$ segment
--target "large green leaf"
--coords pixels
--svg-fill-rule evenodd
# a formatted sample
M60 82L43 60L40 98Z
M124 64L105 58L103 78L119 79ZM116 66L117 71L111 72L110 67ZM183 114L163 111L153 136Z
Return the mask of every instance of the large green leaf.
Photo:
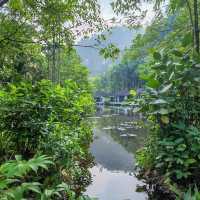
M153 55L154 59L157 60L161 60L161 54L158 52L154 52Z
M159 81L155 79L151 79L147 82L147 86L153 88L158 88L160 85Z
M170 110L163 108L160 109L155 111L154 110L154 114L158 114L165 115L170 113Z
M160 94L166 93L172 86L174 84L170 83L172 84L166 85L161 91L160 89Z
M9 5L12 9L17 10L21 10L23 6L23 4L22 0L10 0L9 3Z
M180 50L175 49L173 50L172 51L172 52L175 56L180 57L184 56L183 55L182 52L178 51Z
M166 100L162 99L157 99L149 103L154 105L161 104L167 104L168 102Z

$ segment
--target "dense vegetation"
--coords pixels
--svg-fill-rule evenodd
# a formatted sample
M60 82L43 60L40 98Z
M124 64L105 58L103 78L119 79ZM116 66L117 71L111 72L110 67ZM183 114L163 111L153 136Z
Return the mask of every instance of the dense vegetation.
M88 169L92 163L92 159L88 151L89 145L92 140L91 128L86 118L93 113L93 101L90 93L91 89L88 80L88 71L82 64L74 48L77 37L88 36L93 30L98 31L103 30L103 21L100 17L100 9L95 0L81 0L61 1L53 0L47 1L37 0L0 0L0 144L0 198L4 200L29 198L34 199L87 199L81 194L90 180ZM95 79L96 89L110 94L123 90L131 90L132 97L137 93L132 90L143 87L143 92L138 99L133 100L137 106L134 111L142 112L147 119L150 134L144 146L137 154L138 168L141 176L154 186L155 191L161 190L168 194L167 199L199 199L200 193L199 174L200 156L200 124L199 120L200 110L200 80L199 76L200 68L199 12L200 6L198 0L169 0L166 5L164 0L149 0L154 6L155 17L153 22L140 34L135 38L130 48L126 50L121 63L112 67L107 74ZM139 9L143 1L117 0L111 3L116 14L125 15L128 25L133 26L136 19L135 13L141 13L140 18L144 17L145 11ZM100 50L100 54L106 58L111 57L116 58L120 50L110 43L106 48ZM99 36L104 40L104 36Z
M92 28L83 34L88 34L95 26L96 30L101 25L101 21L98 16L99 12L99 7L93 0L79 1L59 1L11 0L9 1L0 1L0 117L0 199L15 200L27 199L87 199L81 194L90 181L90 175L88 169L92 164L92 158L88 151L89 145L92 140L92 134L90 126L86 118L93 113L93 101L88 80L88 71L86 67L82 65L79 57L74 48L76 36L81 34L75 30L83 24ZM94 22L97 24L93 27L89 26Z
M134 102L138 105L134 110L144 113L148 121L150 133L144 148L138 151L137 158L140 175L150 183L154 183L154 188L158 194L160 189L169 195L162 197L168 199L199 199L199 171L200 159L199 155L200 149L199 102L199 89L200 83L199 75L200 71L199 64L200 60L199 53L199 2L195 0L178 1L178 0L168 1L167 5L161 0L156 1L150 1L154 6L156 14L153 23L146 28L144 33L140 34L134 39L131 47L127 49L120 64L112 67L106 76L99 77L96 81L97 89L108 88L107 91L119 91L122 89L136 89L142 86L144 90L140 99L135 98ZM115 12L123 14L128 18L133 17L133 11L138 11L140 8L140 1L120 1L114 1L113 5ZM143 80L142 85L133 83ZM158 197L152 196L153 200ZM130 81L130 86L127 85Z
M43 183L43 187L55 186L65 181L76 194L80 194L83 188L89 181L89 175L87 169L91 164L91 159L88 153L88 147L92 137L91 131L88 124L84 119L91 112L93 102L89 94L85 91L78 88L74 82L67 82L64 86L55 85L48 81L43 80L33 85L29 83L21 82L16 84L9 84L1 90L1 143L1 162L12 159L15 154L21 154L25 160L31 158L35 155L43 154L48 155L55 164L51 166L51 170L44 172L38 172L38 177L30 177L28 178L34 181L39 180L40 184ZM32 168L35 169L34 162Z
M115 65L109 68L107 72L100 76L94 77L92 80L95 87L95 92L100 93L110 94L114 94L119 92L121 91L125 91L130 90L134 88L139 88L143 85L143 81L139 79L138 72L137 74L136 68L137 70L136 66L139 64L138 61L134 61L131 63L126 62Z

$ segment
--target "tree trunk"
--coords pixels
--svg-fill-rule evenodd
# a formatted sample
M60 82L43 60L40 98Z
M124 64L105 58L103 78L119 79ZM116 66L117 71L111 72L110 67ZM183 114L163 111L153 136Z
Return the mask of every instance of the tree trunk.
M186 0L187 5L189 13L190 20L192 31L192 38L193 46L195 49L195 40L194 27L193 14L192 9L190 3L190 1L188 0Z
M53 32L53 43L52 58L52 82L54 82L55 84L56 80L56 49L55 36L55 32Z
M194 0L194 28L195 42L195 48L197 53L199 54L199 28L198 13L198 0Z
M50 63L51 52L50 54L51 51L51 48L48 44L47 51L47 56L46 54L47 59L48 73L48 75L47 76L50 81L51 79L51 70L50 66L51 68ZM50 49L49 50L49 48L50 48Z
M60 34L59 33L58 40L58 55L57 70L57 83L60 83L60 72L61 58L61 44L60 40L61 42L60 38Z

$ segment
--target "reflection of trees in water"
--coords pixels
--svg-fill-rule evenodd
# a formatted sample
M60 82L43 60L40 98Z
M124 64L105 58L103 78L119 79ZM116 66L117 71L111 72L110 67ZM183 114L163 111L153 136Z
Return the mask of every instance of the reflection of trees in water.
M132 155L133 154L128 153L126 149L112 138L112 136L105 131L104 131L100 129L95 129L95 134L99 136L96 140L94 140L93 144L91 147L92 154L94 155L95 159L96 162L105 168L110 171L117 171L132 172L134 169L134 159Z
M143 129L136 127L133 123L140 120L141 117L137 114L133 116L119 114L121 115L114 115L119 112L119 108L116 107L111 109L112 108L106 109L104 106L103 115L103 116L97 120L96 126L98 129L102 129L107 128L105 131L109 134L110 134L113 139L118 143L122 145L129 153L131 153L135 154L135 153L144 143L144 139L146 138L147 132L145 129ZM128 135L137 135L134 137L129 137ZM127 136L126 137L122 137L123 134L127 134ZM118 129L120 128L124 128L122 130Z
M94 130L95 138L94 142L92 146L92 152L95 157L95 160L101 165L111 171L120 170L127 172L132 172L134 167L134 156L133 156L138 148L142 146L144 139L146 135L146 131L143 129L138 129L133 123L139 120L140 116L137 114L133 115L132 113L131 115L129 110L124 111L124 108L114 107L113 108L109 107L99 107L97 114L98 118L94 119ZM125 135L123 134L132 135L137 137L121 137Z
M135 154L138 149L143 146L146 134L147 133L143 130L141 129L137 131L141 132L139 134L135 132L135 134L138 136L132 137L122 137L118 134L116 134L116 132L111 130L110 132L113 139L120 144L130 153L131 153Z

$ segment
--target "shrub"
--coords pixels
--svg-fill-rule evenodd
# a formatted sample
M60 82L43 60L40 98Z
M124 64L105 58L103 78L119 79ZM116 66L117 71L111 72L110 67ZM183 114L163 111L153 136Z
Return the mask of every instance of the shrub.
M24 156L29 157L36 153L39 143L46 140L47 138L54 130L58 126L64 125L72 130L80 125L85 117L92 112L92 100L90 96L86 91L80 90L74 82L69 82L63 87L58 85L54 85L49 81L44 80L35 84L21 82L19 85L9 84L7 88L0 91L0 130L13 144L11 149Z
M69 186L64 183L59 184L51 188L46 188L39 182L35 182L31 181L31 177L33 177L29 175L34 172L37 173L39 169L48 170L48 167L53 164L49 157L42 155L44 156L38 156L28 160L29 161L22 160L21 156L15 156L16 159L5 163L0 166L0 200L18 200L25 199L26 197L34 199L48 200L53 199L65 199L66 196L70 200L89 200L89 198L82 196L77 199L74 192L70 190Z
M156 159L157 163L156 168L160 169L164 168L166 171L168 176L170 176L174 179L175 176L178 179L184 179L199 176L198 170L200 162L200 158L199 154L200 150L200 130L195 127L192 126L188 127L184 126L184 124L180 124L178 125L174 125L174 130L171 130L171 136L167 138L160 139L158 147L159 155Z
M55 164L47 172L39 171L34 180L44 183L44 186L54 185L56 188L56 185L63 181L68 184L71 189L79 196L85 186L89 183L90 177L89 173L87 169L92 163L92 159L88 151L89 145L92 140L92 133L90 125L87 121L87 117L93 112L93 101L90 94L77 86L74 82L70 81L66 82L63 86L52 84L50 81L44 80L33 85L27 82L23 82L16 84L10 84L5 88L0 90L0 136L3 140L3 144L0 148L1 163L4 160L12 159L14 154L21 154L23 158L28 159L37 154L44 154L52 157Z
M153 126L158 126L157 142L153 142L155 145L147 145L148 148L144 149L138 158L139 163L146 167L149 155L152 155L153 166L160 174L170 178L174 181L178 182L182 181L183 185L186 181L193 182L193 179L199 175L198 171L200 162L199 155L200 147L200 134L199 130L200 126L199 119L200 114L199 93L199 76L200 70L198 61L192 60L187 56L176 50L171 50L170 52L154 53L154 59L151 64L152 74L147 78L146 76L146 85L148 86L145 93L143 93L143 98L138 101L141 107L140 111L146 114L149 119L153 122ZM155 139L150 136L149 143Z
M156 161L155 157L156 158L158 153L157 152L158 134L158 128L154 127L155 128L152 128L145 142L145 143L144 147L143 147L136 152L137 167L138 167L143 170L147 170L152 169L155 165Z
M200 200L200 193L196 185L193 187L190 186L187 190L186 192L179 192L181 191L176 192L176 200L182 199L185 200Z

